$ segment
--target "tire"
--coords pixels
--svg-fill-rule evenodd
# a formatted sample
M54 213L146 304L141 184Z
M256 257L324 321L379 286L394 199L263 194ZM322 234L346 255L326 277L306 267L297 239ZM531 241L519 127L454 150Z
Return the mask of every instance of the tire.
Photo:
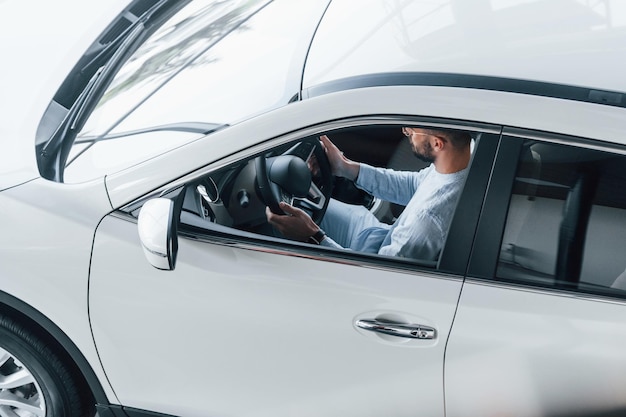
M67 368L58 357L41 339L17 322L11 319L0 315L0 416L35 417L85 417L82 410L78 387Z

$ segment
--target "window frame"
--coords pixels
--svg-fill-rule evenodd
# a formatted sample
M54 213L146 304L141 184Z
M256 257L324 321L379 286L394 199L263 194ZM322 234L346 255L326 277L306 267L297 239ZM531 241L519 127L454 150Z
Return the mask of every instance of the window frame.
M357 266L380 268L385 270L433 274L444 277L463 278L466 272L470 246L473 240L496 149L500 138L501 126L482 123L406 115L388 116L362 116L341 120L329 121L300 129L287 135L267 140L252 148L242 150L224 159L197 170L121 208L116 214L134 222L141 206L147 200L160 196L178 195L185 185L211 173L243 160L250 159L271 149L314 135L350 127L419 125L446 128L457 128L482 134L476 144L469 174L452 220L448 237L437 261L423 261L328 248L240 230L217 224L210 227L198 227L194 233L193 227L178 231L179 237L203 242L283 255L308 258Z
M513 188L523 145L526 140L531 140L549 144L573 146L583 149L607 152L612 154L626 156L626 146L584 138L504 126L501 140L495 156L494 167L490 175L489 184L480 216L468 266L467 278L471 280L487 281L495 285L499 285L557 293L564 295L595 299L626 299L626 292L622 295L596 291L584 287L580 288L576 285L555 285L538 282L503 278L496 275Z

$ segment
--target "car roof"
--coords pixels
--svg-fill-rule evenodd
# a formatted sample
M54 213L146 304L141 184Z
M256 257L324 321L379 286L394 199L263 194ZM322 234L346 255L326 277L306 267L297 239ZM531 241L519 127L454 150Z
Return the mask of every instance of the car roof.
M575 99L582 95L584 101L626 105L626 79L622 76L626 71L626 1L591 2L584 0L553 0L549 1L499 0L444 1L420 0L405 1L361 0L357 6L350 0L332 0L311 44L302 79L303 98L311 96L316 87L335 83L335 90L378 84L410 84L481 88ZM3 0L0 4L0 52L4 62L0 79L0 145L4 151L0 155L0 190L39 176L33 143L40 120L55 93L69 72L89 46L127 5L131 0L114 0L93 3L80 0L61 0L38 3L38 13L32 13L30 2ZM562 93L562 86L601 90L587 90ZM366 76L363 84L341 82Z
M569 85L626 93L626 12L626 2L618 0L596 2L584 0L552 0L548 1L504 0L435 1L429 0L396 1L362 0L357 8L351 0L333 0L324 16L311 47L303 80L306 88L348 77L385 72L401 72L461 74Z

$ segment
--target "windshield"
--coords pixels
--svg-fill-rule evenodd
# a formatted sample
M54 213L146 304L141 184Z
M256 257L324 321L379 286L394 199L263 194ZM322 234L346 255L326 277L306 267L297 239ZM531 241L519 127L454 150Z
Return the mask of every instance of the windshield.
M170 129L161 127L196 124L223 127L285 104L300 91L301 75L307 48L318 20L327 2L323 0L289 1L246 0L228 1L205 0L191 2L148 37L119 70L78 135L69 157L64 175L65 182L76 182L113 172L198 138L218 129Z

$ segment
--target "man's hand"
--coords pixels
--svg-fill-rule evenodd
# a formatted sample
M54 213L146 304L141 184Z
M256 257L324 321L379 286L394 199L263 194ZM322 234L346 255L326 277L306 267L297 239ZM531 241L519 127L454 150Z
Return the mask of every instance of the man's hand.
M304 211L280 201L279 206L287 215L279 215L274 213L268 208L266 208L266 215L268 222L278 230L286 238L293 240L305 242L319 230L318 226Z
M358 176L360 168L360 164L346 158L343 154L330 140L326 135L320 136L320 140L328 158L331 168L332 174L339 177L344 177L354 181Z

